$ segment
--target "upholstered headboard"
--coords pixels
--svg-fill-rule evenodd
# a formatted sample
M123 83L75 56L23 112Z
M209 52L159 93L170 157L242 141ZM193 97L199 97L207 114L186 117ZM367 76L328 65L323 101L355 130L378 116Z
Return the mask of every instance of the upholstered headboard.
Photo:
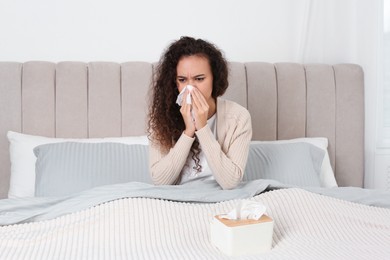
M8 62L0 62L0 198L7 197L10 174L9 144L5 135L8 130L51 137L73 137L77 138L138 135L145 134L145 127L148 105L148 92L152 78L153 64L144 62L128 62L124 63L100 62L83 63L79 62L64 62L56 63L35 61L26 63ZM342 186L363 186L364 170L364 89L363 72L360 66L352 64L327 65L323 64L269 63L257 62L243 63L231 62L229 88L224 97L235 101L248 108L252 116L253 132L253 140L266 140L289 139L299 137L327 137L329 141L329 154L338 184Z

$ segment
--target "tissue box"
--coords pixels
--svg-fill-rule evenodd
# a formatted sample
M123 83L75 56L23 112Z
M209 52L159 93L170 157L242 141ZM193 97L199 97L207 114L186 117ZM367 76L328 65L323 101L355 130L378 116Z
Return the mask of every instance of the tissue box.
M211 222L211 227L210 231L211 237L211 242L221 251L227 255L232 256L257 254L266 252L270 250L272 245L273 225L274 223L272 219L266 215L264 215L258 220L252 220L248 219L242 220L232 220L220 218L219 216L215 216Z

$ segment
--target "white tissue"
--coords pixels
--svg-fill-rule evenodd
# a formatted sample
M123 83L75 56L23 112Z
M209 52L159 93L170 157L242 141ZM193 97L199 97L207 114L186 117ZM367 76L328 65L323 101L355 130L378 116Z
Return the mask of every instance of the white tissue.
M243 219L249 219L258 220L266 211L266 207L262 203L248 200L241 200L237 205L235 209L234 209L230 212L226 214L220 215L221 218L238 220Z
M180 106L181 106L183 97L184 94L187 89L188 89L190 93L193 88L193 86L192 85L188 85L184 87L177 97L176 103ZM189 92L186 98L186 103L188 104L192 104L191 96L191 92L190 94Z

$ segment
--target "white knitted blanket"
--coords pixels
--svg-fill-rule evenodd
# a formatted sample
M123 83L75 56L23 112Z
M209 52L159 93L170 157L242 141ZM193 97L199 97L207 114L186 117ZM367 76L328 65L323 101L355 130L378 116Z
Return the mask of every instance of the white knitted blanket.
M233 200L219 203L195 204L143 198L127 198L109 202L95 207L46 221L0 227L0 259L227 259L210 242L209 233L210 221L214 215L229 212L237 202ZM390 209L386 209L362 205L320 195L299 189L283 189L264 193L253 198L267 205L267 214L274 219L273 247L270 252L262 255L241 257L244 259L390 259Z

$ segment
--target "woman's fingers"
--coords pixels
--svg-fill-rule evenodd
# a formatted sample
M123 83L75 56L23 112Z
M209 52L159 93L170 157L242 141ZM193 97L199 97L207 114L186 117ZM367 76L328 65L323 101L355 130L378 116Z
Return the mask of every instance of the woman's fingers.
M180 111L183 116L183 117L186 122L186 116L187 118L189 114L190 115L191 106L188 103L187 105L186 98L188 93L186 92L183 97L183 98Z
M202 107L206 107L208 110L208 104L206 100L202 94L198 89L194 88L191 94L192 94L193 100L196 106L200 108Z
M207 123L209 107L207 102L203 95L202 95L200 91L194 88L191 93L192 95L192 105L195 117L195 126L197 130L198 130L204 127Z
M180 112L182 115L185 125L185 134L191 137L193 137L194 134L196 129L195 126L191 113L191 104L187 104L186 99L187 95L189 94L187 90L183 97L182 104L181 109L180 107Z

